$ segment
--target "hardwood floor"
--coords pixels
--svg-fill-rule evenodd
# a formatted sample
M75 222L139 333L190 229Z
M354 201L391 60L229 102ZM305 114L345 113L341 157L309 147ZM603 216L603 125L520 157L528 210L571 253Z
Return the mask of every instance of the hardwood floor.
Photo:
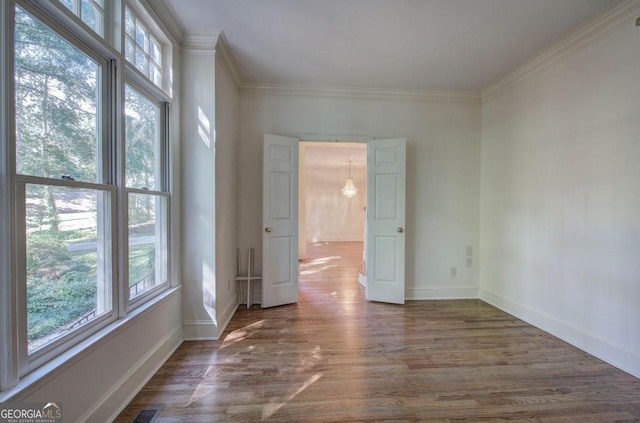
M274 421L279 422L345 422L349 421L440 422L473 421L605 422L640 421L640 379L635 378L479 300L429 301L412 301L403 306L366 302L356 276L362 257L359 243L324 243L309 247L310 259L301 265L300 300L297 304L263 310L255 306L249 310L240 306L220 341L185 342L119 416L116 422L130 422L143 407L163 406L158 422Z

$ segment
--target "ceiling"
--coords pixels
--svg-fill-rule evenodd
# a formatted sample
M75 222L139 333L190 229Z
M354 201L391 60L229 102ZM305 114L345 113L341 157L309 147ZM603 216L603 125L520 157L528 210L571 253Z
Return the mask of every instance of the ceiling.
M244 83L314 85L376 89L480 91L589 19L615 4L618 0L166 0L181 20L187 35L212 36L224 31L239 68Z

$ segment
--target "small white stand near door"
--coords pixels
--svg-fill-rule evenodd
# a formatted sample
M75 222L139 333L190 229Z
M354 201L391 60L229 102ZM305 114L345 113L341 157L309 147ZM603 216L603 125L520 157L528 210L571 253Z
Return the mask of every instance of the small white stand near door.
M241 269L240 260L240 249L237 250L237 275L235 279L237 283L240 282L240 294L242 300L242 290L241 283L246 281L247 289L246 300L247 308L250 308L252 304L251 298L252 288L252 281L261 281L262 278L261 275L257 275L253 274L254 254L254 249L250 248L248 252L247 263L247 274L245 275L241 274L240 267Z

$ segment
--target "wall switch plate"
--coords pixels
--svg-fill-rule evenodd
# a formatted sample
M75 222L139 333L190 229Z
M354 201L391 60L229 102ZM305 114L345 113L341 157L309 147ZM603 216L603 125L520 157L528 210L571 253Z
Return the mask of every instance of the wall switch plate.
M466 266L467 268L471 268L472 266L472 257L467 257L466 262Z
M450 276L452 277L456 277L457 272L457 268L455 267L451 267L450 270Z

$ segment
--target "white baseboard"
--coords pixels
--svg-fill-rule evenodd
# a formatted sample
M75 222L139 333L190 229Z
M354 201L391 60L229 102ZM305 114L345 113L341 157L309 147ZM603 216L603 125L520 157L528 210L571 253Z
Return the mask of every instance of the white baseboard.
M613 345L569 325L537 311L481 289L478 294L480 299L554 336L636 377L640 378L640 356Z
M478 287L474 286L470 287L460 287L448 288L444 287L424 288L410 288L405 290L405 300L435 300L458 299L478 299Z
M183 342L182 326L176 328L166 336L134 365L129 372L125 375L101 397L99 401L77 420L81 422L96 421L114 421L122 410L130 403L137 394L177 349Z
M208 340L218 340L218 329L216 323L210 320L194 320L190 321L183 321L183 327L184 339L185 341Z
M220 339L224 331L229 323L233 317L239 305L238 300L237 294L233 299L228 305L225 309L222 314L221 323L217 325L217 339Z

